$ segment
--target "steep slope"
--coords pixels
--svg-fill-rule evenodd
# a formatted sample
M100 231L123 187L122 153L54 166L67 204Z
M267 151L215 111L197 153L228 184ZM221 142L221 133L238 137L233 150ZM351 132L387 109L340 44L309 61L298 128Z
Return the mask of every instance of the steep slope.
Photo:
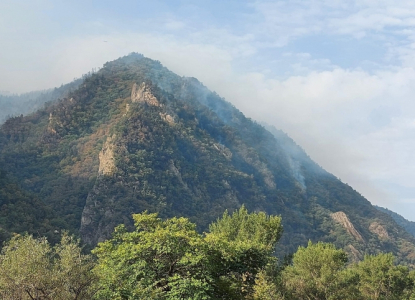
M13 183L7 176L5 172L0 169L0 245L2 245L4 241L8 240L13 232L27 232L36 236L47 236L50 241L55 242L59 239L59 235L55 233L57 224L57 220L49 207L48 207L33 195L20 189L17 184Z
M415 222L411 221L410 221L406 219L400 215L386 208L375 206L378 210L387 214L392 217L395 222L402 227L409 233L413 236L415 237Z
M132 226L131 213L146 210L159 212L164 218L178 215L190 217L203 230L226 209L234 210L244 203L249 210L283 215L284 234L278 252L285 253L295 251L298 245L306 243L309 239L333 242L349 251L352 257L358 259L365 253L375 253L381 250L393 252L401 258L410 261L414 259L413 239L387 215L379 211L353 189L319 167L286 135L277 131L271 133L245 116L228 102L209 90L194 78L185 78L175 75L160 64L135 53L106 64L98 73L86 79L75 92L32 115L9 119L2 127L0 133L0 163L12 177L20 182L21 188L37 194L45 204L59 214L62 228L79 231L85 242L94 244L108 237L116 224L123 223Z
M8 118L31 113L43 107L45 103L67 96L70 92L78 88L78 86L82 83L83 79L77 79L72 82L53 89L41 91L36 91L22 94L18 95L0 95L0 124L4 123ZM83 77L86 78L87 74Z

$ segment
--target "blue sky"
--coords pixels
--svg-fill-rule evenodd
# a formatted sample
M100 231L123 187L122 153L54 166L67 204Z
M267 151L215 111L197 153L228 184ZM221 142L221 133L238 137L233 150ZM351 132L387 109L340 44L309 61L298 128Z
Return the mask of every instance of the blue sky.
M130 52L138 52L159 61L179 75L196 77L211 89L223 96L250 117L272 124L286 132L299 144L323 167L353 187L375 204L387 207L415 222L415 1L368 0L350 1L303 0L297 1L120 1L1 0L0 5L0 90L17 93L57 86Z

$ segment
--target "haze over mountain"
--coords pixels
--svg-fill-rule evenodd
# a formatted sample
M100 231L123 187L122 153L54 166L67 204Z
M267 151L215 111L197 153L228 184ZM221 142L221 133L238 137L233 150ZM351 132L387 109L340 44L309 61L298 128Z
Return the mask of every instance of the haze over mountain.
M316 161L326 169L354 187L373 203L388 207L414 221L415 172L413 130L415 85L413 15L415 8L413 1L317 1L305 0L300 2L259 0L225 1L133 1L129 0L92 2L79 1L23 0L3 0L0 4L0 42L2 46L0 81L0 91L8 91L12 94L46 89L69 82L74 78L113 59L134 51L159 60L172 71L183 76L193 76L235 105L246 115L262 122L266 122L288 133Z
M4 123L8 118L18 116L22 114L26 115L35 111L38 109L42 108L45 103L67 95L68 93L77 88L82 81L82 79L78 79L68 84L62 85L61 87L42 91L34 91L27 93L18 95L16 94L0 94L0 124ZM86 74L84 78L87 76Z
M97 73L88 77L74 90L31 115L11 118L0 127L0 163L5 184L2 189L8 193L13 189L29 207L37 199L41 200L48 214L39 216L37 211L28 210L22 218L31 232L36 225L49 236L64 229L80 234L85 242L92 245L109 237L115 225L122 223L132 226L131 214L145 210L159 213L162 217L185 216L196 222L202 231L226 209L232 211L244 204L250 211L264 211L282 216L284 231L278 251L281 255L295 251L298 245L305 245L309 239L332 242L346 250L353 259L360 259L364 253L393 252L402 261L413 262L415 258L414 239L387 215L379 211L357 192L320 167L282 131L272 128L270 132L254 121L247 118L234 106L193 78L178 76L164 67L158 62L133 53L104 65ZM5 235L14 229L14 219L6 215L0 219L0 225ZM2 210L12 209L16 204L13 199L3 205Z
M398 214L386 208L378 207L380 206L375 206L377 209L389 215L394 219L396 223L402 227L409 233L413 236L415 237L415 222L409 221Z

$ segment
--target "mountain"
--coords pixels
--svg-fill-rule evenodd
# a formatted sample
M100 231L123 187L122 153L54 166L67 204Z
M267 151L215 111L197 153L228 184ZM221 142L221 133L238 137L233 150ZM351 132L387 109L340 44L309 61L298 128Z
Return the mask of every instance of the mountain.
M406 219L400 215L386 208L375 206L377 209L387 214L392 217L395 222L402 227L409 233L413 236L415 237L415 222L411 221L410 221Z
M30 115L10 118L0 128L0 165L11 181L19 183L18 188L42 200L43 205L52 211L49 221L58 230L67 229L80 235L85 243L92 245L109 237L116 225L122 223L132 227L131 214L146 210L159 213L161 217L185 216L198 224L200 232L205 230L210 222L222 215L225 210L233 211L243 204L251 211L265 211L270 214L281 215L283 219L284 233L277 251L281 255L293 252L310 240L332 242L348 251L352 259L361 259L365 253L392 252L403 261L413 263L415 258L414 239L389 216L373 207L364 197L313 162L301 148L283 132L271 128L271 132L242 114L238 109L215 93L210 91L195 78L180 77L162 66L160 62L146 58L139 54L132 54L105 64L102 69L83 80L79 87ZM5 226L0 218L0 226Z
M45 103L50 102L58 98L65 97L70 92L76 89L83 80L85 78L91 74L83 75L83 78L77 79L72 82L68 84L62 85L61 87L42 91L35 91L18 95L4 95L0 94L0 124L5 122L8 118L21 115L22 114L28 114L33 112L38 109L42 108Z
M22 191L18 186L18 185L12 182L4 171L0 170L0 245L11 237L13 232L27 232L36 236L47 236L49 241L56 242L59 240L60 236L56 233L54 228L57 224L51 224L49 220L54 220L53 212L49 207L34 195L26 191Z

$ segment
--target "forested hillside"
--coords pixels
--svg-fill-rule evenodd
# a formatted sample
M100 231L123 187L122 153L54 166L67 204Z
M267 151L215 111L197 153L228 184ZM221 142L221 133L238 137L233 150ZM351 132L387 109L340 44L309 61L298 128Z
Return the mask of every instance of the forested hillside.
M383 251L395 254L400 262L413 263L415 258L414 239L388 215L379 211L357 192L318 166L287 136L279 131L271 133L254 121L247 118L236 108L193 78L181 77L169 71L159 63L135 53L106 64L96 73L84 79L77 89L30 115L14 117L5 121L0 130L0 165L16 188L40 201L45 209L54 213L44 217L55 231L67 230L80 236L84 242L93 247L99 242L109 238L116 224L124 223L127 229L135 228L131 215L146 210L163 218L186 217L197 225L198 232L202 232L226 210L232 212L244 205L250 211L282 216L283 233L277 250L279 257L296 251L299 245L306 246L309 240L333 243L347 252L351 260L362 260L365 254L377 254ZM4 222L4 231L14 231L14 224ZM31 220L30 227L43 222L41 217Z
M33 194L29 192L21 190L17 184L10 181L5 172L0 169L0 243L2 244L12 237L12 233L19 233L27 232L33 234L38 237L43 236L47 236L50 241L55 242L59 240L59 235L54 232L56 227L54 214L50 207L45 204Z
M4 95L0 94L0 124L4 123L8 118L24 115L31 113L39 109L43 108L45 103L52 102L57 99L67 96L70 92L75 90L84 79L77 79L72 82L61 86L62 87L47 90L39 91L35 91L18 95ZM85 78L89 75L85 75L84 78Z
M387 214L393 218L397 224L404 228L405 230L413 236L415 237L415 222L410 221L406 219L400 215L386 208L375 206L377 209Z

